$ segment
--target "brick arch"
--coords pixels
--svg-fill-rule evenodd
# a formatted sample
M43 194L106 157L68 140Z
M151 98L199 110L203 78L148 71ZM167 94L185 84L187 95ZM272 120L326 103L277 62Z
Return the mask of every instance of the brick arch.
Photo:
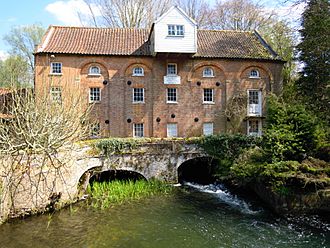
M256 64L252 64L251 66L251 64L247 66L246 65L241 67L238 73L239 77L240 78L241 78L244 71L250 68L255 68L260 69L265 71L268 76L270 80L270 81L274 81L274 80L273 76L271 72L268 68L263 65Z
M87 59L82 62L78 67L79 69L79 73L81 74L82 69L91 64L96 64L100 66L100 67L102 71L102 68L105 73L106 78L109 78L109 74L106 64L107 64L104 60L100 59L96 58L98 59L88 60Z
M192 76L194 72L198 69L202 67L206 67L211 66L215 67L219 69L223 72L225 79L227 78L227 74L224 67L217 63L212 62L208 62L204 61L205 62L201 62L193 66L191 70L189 71L188 76L188 81L192 81Z
M149 72L152 72L152 66L147 64L147 63L140 61L134 61L136 62L132 62L125 64L127 65L124 65L120 71L120 75L124 77L127 73L130 68L133 68L134 65L141 66L145 69L145 68L151 71Z

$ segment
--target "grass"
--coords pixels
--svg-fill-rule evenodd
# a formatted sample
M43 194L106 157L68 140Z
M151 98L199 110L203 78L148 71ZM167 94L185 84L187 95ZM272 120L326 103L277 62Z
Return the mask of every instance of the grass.
M92 207L104 209L111 207L113 205L120 204L131 201L149 197L155 195L163 194L164 195L168 194L172 191L172 187L166 183L155 180L148 181L142 180L137 181L121 181L99 182L95 182L87 187L87 192L90 196L90 200L89 202Z

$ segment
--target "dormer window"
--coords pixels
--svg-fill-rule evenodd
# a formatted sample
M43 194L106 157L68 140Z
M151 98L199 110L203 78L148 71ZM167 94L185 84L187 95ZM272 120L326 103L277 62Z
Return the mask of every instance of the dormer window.
M91 66L89 69L89 75L97 75L97 76L101 74L101 71L99 67L97 66Z
M182 25L168 25L168 35L171 36L184 36L184 26Z
M203 77L214 77L214 72L212 68L205 68L203 71Z
M167 64L167 75L173 75L171 76L176 75L177 75L177 64L172 63L168 63L170 64Z
M249 78L260 78L260 75L258 70L254 69L250 71Z
M133 70L133 74L131 75L136 76L144 76L144 69L141 67L135 67Z

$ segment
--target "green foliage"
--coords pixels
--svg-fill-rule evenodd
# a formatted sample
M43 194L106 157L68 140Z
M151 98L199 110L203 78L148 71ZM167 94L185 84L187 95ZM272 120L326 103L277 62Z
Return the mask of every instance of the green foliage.
M14 55L9 56L5 61L0 61L0 87L17 87L26 85L31 82L30 81L28 64L24 58L20 56Z
M94 207L103 209L111 207L111 205L124 203L125 202L139 199L148 197L159 194L169 194L173 188L169 185L163 182L155 180L147 181L141 180L136 182L130 181L121 181L101 182L103 183L95 182L87 187L87 192L91 198L90 204Z
M97 141L94 145L103 155L109 156L113 154L125 152L123 151L131 151L137 147L139 143L139 140L130 138L128 139L119 139L113 138L111 139L106 139Z
M310 0L303 14L302 22L301 37L302 37L301 42L298 46L300 60L304 63L304 67L297 85L299 92L307 101L310 108L316 110L315 112L324 118L328 120L330 119L329 114L330 89L329 85L330 81L329 75L330 67L330 51L329 53L330 45L330 4L329 0Z
M280 99L273 95L268 98L267 107L268 107L267 114L267 128L263 137L263 147L269 159L268 162L273 162L287 160L294 160L301 161L304 157L314 155L317 151L317 149L326 136L322 130L315 115L308 111L304 105L299 103L285 103Z
M257 138L252 136L248 136L240 134L217 134L219 135L206 136L202 138L199 142L199 146L205 150L209 155L221 160L221 159L225 159L231 161L237 158L240 153L245 149L254 146L261 141Z

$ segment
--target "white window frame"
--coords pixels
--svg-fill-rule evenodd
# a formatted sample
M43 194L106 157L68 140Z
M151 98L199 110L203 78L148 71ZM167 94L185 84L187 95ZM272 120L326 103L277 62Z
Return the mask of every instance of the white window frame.
M260 119L250 119L248 120L247 121L247 135L251 136L255 136L260 137L262 134L262 120ZM257 125L257 132L251 132L250 130L251 126L251 122L258 122L256 123Z
M204 123L203 124L203 135L207 136L208 135L213 135L214 133L214 123L212 122L206 122Z
M259 70L256 69L252 69L249 73L249 78L260 78L260 74Z
M96 123L95 123L91 126L91 130L90 131L91 137L95 138L100 136L101 130L100 123L98 122Z
M56 87L51 87L50 90L51 101L55 103L62 103L62 88L58 86L54 86Z
M51 62L50 74L53 75L62 75L63 67L61 62ZM53 71L56 70L55 72Z
M178 101L178 95L177 91L178 92L177 88L167 88L166 97L166 102L169 103L177 103ZM170 95L171 94L175 93L175 101L170 99L173 97L174 97L174 96ZM174 90L174 92L169 92L172 90Z
M204 69L203 72L203 77L214 77L214 70L210 67L208 67ZM210 74L209 74L205 72L210 71Z
M99 87L90 87L89 90L89 102L92 103L96 103L101 102L101 88ZM98 89L98 92L91 92L95 90Z
M137 138L141 138L144 137L144 124L142 123L134 123L133 126L133 137ZM141 132L142 130L142 134Z
M213 104L215 103L214 94L214 89L212 88L204 88L203 91L203 103L206 104ZM211 93L212 99L212 101L206 100L205 101L206 95L206 90L211 90L212 94Z
M96 66L91 66L89 69L89 74L87 75L94 76L100 76L101 75L101 71L100 67ZM96 67L98 72L94 72L93 69L96 69Z
M170 138L174 137L178 137L178 128L177 123L168 123L167 126L167 137Z
M169 24L168 27L168 36L177 37L183 37L185 32L184 25Z
M144 69L141 67L134 67L133 70L132 76L144 76ZM140 70L140 72L136 72L136 70Z
M145 93L144 88L133 88L132 91L132 99L133 103L144 103L145 101ZM142 90L142 100L136 100L136 96L137 98L136 94L139 94L139 92L134 92L137 90Z
M167 66L167 76L177 76L177 64L175 63L168 63ZM175 69L175 73L169 73L169 66L174 66Z
M250 116L262 116L262 91L259 89L248 89L247 92L247 115ZM257 99L258 103L250 102L254 100L250 98L252 97L252 95L249 95L253 93L257 93Z

